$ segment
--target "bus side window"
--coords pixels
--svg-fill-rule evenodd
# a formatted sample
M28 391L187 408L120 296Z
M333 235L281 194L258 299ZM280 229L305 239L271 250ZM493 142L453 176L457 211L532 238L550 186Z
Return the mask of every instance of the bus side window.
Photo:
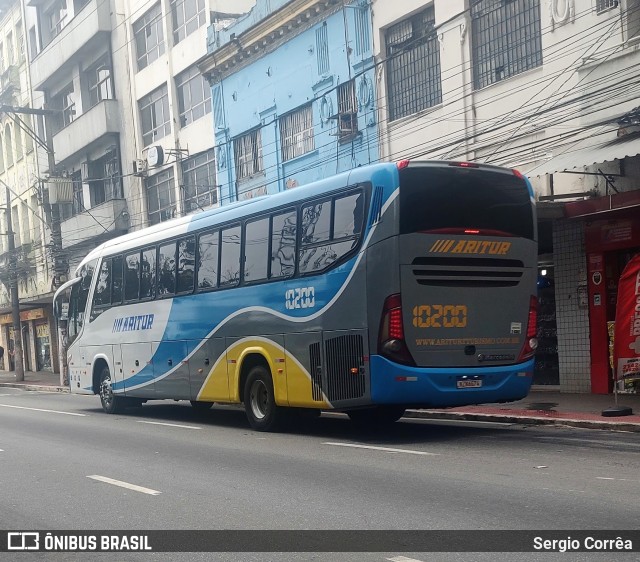
M198 289L205 290L218 287L218 277L219 237L219 233L217 232L203 234L199 236L198 243Z
M295 258L297 223L297 218L296 211L293 210L289 212L273 216L272 218L271 241L271 261L270 278L291 277L295 271Z
M176 281L176 242L171 243L160 246L158 253L158 261L157 265L158 271L158 296L172 295L175 293Z
M220 286L229 286L238 284L240 275L240 251L241 233L240 226L235 226L221 231L222 240L221 249L220 282Z
M112 294L111 301L113 305L121 304L123 295L123 256L117 256L112 259L111 269L112 281Z
M245 282L249 282L267 279L268 260L269 228L269 218L265 217L251 222L247 222L245 226L244 249L244 269L243 278Z
M363 218L363 201L364 197L362 193L356 193L342 198L337 198L334 202L334 227L332 239L339 239L352 236L357 236L361 233Z
M155 297L156 281L156 265L155 261L156 255L156 249L154 248L142 250L141 272L140 293L140 299L147 299Z
M195 236L190 236L178 241L177 279L177 293L193 292L194 287L195 269Z
M94 294L93 307L103 307L111 304L111 262L108 258L103 260L99 271Z
M140 278L140 251L132 254L126 255L125 260L125 301L137 300L139 298Z
M354 193L313 207L324 206L332 211L324 221L333 227L331 233L320 244L312 237L306 235L307 227L306 223L309 213L308 208L303 208L303 229L302 244L299 254L299 272L303 274L321 271L329 267L335 262L347 254L357 245L363 221L363 212L362 193Z
M302 212L302 234L301 238L303 244L309 244L326 241L330 239L331 215L331 201L325 201L323 202L303 207Z

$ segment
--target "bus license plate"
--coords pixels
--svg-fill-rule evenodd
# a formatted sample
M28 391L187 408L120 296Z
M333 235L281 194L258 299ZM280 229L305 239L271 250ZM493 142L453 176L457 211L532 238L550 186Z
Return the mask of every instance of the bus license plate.
M482 387L482 380L477 380L473 379L475 380L457 380L457 388L475 388Z

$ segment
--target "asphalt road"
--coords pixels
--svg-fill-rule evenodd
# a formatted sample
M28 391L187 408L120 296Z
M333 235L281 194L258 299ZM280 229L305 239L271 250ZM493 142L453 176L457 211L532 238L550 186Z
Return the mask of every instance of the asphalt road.
M0 529L119 530L229 530L488 530L509 529L529 530L636 529L639 521L640 442L634 434L542 426L536 427L493 423L402 420L384 432L364 432L353 427L345 416L328 414L278 435L251 431L242 410L219 406L203 414L194 411L188 403L156 402L122 415L104 415L96 397L29 392L0 388ZM612 554L533 554L423 553L390 551L379 553L256 553L95 555L96 560L312 560L409 562L415 560L611 560ZM2 559L90 560L92 555L64 553L43 555L16 553ZM637 554L615 554L615 559L637 560Z

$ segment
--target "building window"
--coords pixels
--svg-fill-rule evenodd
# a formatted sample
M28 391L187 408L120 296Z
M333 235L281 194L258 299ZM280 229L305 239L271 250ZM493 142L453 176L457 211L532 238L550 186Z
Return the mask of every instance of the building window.
M51 118L53 134L55 134L74 121L76 113L76 98L73 83L71 83L51 99L51 105L54 110L58 110Z
M169 109L167 84L144 97L138 103L141 119L144 146L151 145L154 141L167 135L171 132L171 119Z
M208 151L185 160L182 163L182 170L184 201L185 212L189 213L209 207L217 203L218 199L218 195L216 182L214 149Z
M47 12L46 17L48 23L50 40L52 40L60 33L67 23L67 19L68 13L66 0L62 0L58 2Z
M101 101L114 98L112 80L112 69L109 54L107 53L102 57L86 71L87 81L88 82L90 107L94 106Z
M364 6L355 6L355 47L356 55L361 55L369 51L371 47L369 12L370 6L367 2Z
M312 105L308 104L301 108L284 116L280 120L280 136L283 162L312 151L315 147L314 141L313 118Z
M350 140L358 132L357 111L357 101L355 93L355 81L352 80L338 86L337 94L338 96L338 140Z
M14 65L16 61L15 58L15 53L13 37L13 33L9 32L6 37L8 65Z
M211 90L208 83L200 73L195 66L176 76L176 85L178 97L180 118L180 126L184 127L211 112Z
M598 13L603 12L610 9L616 8L619 4L618 0L596 0L596 10Z
M393 120L417 113L442 102L440 51L439 43L436 36L434 8L431 7L389 28L385 33L387 86L389 101L389 119Z
M164 54L165 48L163 33L163 21L160 2L158 3L143 16L133 24L133 32L135 39L138 67L138 71L143 69Z
M84 211L83 196L83 184L81 171L80 170L72 172L71 176L73 193L73 199L71 203L59 204L60 210L61 220L66 220L83 212Z
M479 89L528 70L542 65L540 0L477 0L471 4L472 30L472 51L474 88Z
M233 140L236 176L236 180L240 180L251 177L255 174L264 170L263 163L261 135L261 130L257 129Z
M627 0L627 8L625 12L626 20L626 30L627 40L635 38L640 38L640 0Z
M119 155L117 148L113 148L101 157L93 161L89 162L88 167L89 177L84 179L89 185L90 189L91 205L93 207L110 200L123 197L122 186L122 178Z
M176 200L174 174L172 167L164 171L149 177L146 179L147 203L149 224L152 225L168 220L176 216Z
M11 168L13 166L14 162L13 144L12 137L11 128L8 123L5 127L5 131L4 138L6 153L6 164L7 168Z
M18 63L20 64L25 61L25 51L24 32L21 20L16 26L17 49L18 55Z
M171 0L171 6L173 25L174 43L178 43L206 23L205 0Z
M318 75L323 75L328 73L330 68L327 24L324 22L316 31L316 47L317 67Z

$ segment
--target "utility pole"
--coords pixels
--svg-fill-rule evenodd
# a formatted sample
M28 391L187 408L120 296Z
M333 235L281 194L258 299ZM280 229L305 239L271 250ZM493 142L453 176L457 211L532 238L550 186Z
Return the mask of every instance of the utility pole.
M14 230L13 232L12 219L11 194L8 186L5 187L6 197L6 207L7 229L9 257L9 285L12 311L14 351L15 380L19 382L24 380L24 372L22 342L22 336L20 314L20 308L18 290L16 260Z

